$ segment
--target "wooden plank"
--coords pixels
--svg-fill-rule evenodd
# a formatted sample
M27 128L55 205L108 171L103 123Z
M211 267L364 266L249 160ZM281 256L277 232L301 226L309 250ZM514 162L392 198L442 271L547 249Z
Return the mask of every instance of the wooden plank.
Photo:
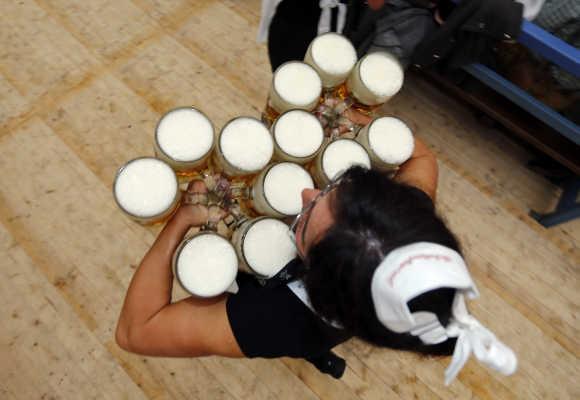
M0 104L3 104L0 108L0 127L3 127L5 122L9 119L18 115L24 112L28 106L28 102L24 96L0 73Z
M228 391L236 399L265 399L273 400L278 398L277 393L272 392L268 386L263 384L263 381L267 380L271 377L265 376L257 376L252 370L247 367L248 360L229 359L217 357L201 358L203 364Z
M209 4L213 3L216 0L197 0L194 2L187 0L130 0L133 4L141 9L157 22L158 25L169 30L174 30L184 22L182 21Z
M402 398L431 398L454 399L460 398L469 399L511 399L517 396L508 388L488 374L486 370L481 368L477 369L476 379L463 381L463 376L448 387L444 386L444 372L450 360L448 357L436 357L424 356L408 352L404 352L378 348L355 339L343 345L344 351L366 368L372 371L395 393ZM483 381L486 385L480 385Z
M344 344L343 347L347 354L358 359L354 365L361 363L375 373L382 382L388 386L390 390L402 398L440 398L444 399L473 398L474 396L470 388L459 382L448 388L444 387L440 367L434 359L420 356L409 352L401 352L375 347L355 339Z
M459 374L459 380L469 385L482 398L493 399L497 398L498 388L494 381L509 389L517 398L528 399L577 399L580 391L576 382L580 367L577 356L563 347L551 338L540 328L505 303L500 295L481 284L478 286L482 298L469 303L470 310L482 323L493 331L498 337L512 348L518 356L518 371L513 376L504 377L485 368L473 360L469 362L466 368ZM448 362L446 359L443 366L446 367Z
M275 394L278 399L290 399L315 400L319 398L295 375L286 367L280 359L263 359L257 358L249 360L243 360L244 365L253 371L255 375L261 377L262 383L268 387L271 392Z
M201 59L197 57L170 37L165 36L144 49L135 57L120 67L117 72L124 83L145 100L157 113L163 113L175 106L192 105L204 111L210 118L218 129L234 116L247 115L258 117L262 111L248 103L245 95L227 82L222 76L212 69Z
M86 49L61 27L54 22L46 13L32 1L12 2L2 2L0 16L0 58L2 62L2 72L8 80L26 99L31 100L35 99L47 92L58 93L69 89L82 82L90 70L96 66L97 62Z
M107 187L111 187L117 169L130 159L142 156L154 156L153 141L154 130L160 115L149 107L147 103L110 74L105 74L72 97L61 102L56 109L47 112L43 119L101 180Z
M241 16L247 20L253 26L254 38L257 33L257 29L259 25L261 14L261 0L223 0L223 3L229 7L234 10Z
M112 60L123 54L126 49L131 47L156 33L157 25L148 15L135 6L128 0L99 0L87 2L80 2L72 0L36 0L37 4L82 44L103 58Z
M173 36L193 53L202 56L204 61L232 83L248 101L258 108L264 107L271 82L270 66L264 46L255 42L256 32L255 27L221 2L214 2L191 16ZM221 19L228 20L227 25L214 22Z
M537 357L527 363L523 360L521 368L537 368L535 380L525 380L519 384L521 392L533 387L538 380L551 381L555 387L566 378L554 372L553 365L557 364L565 369L575 368L576 364L573 360L578 356L577 329L578 297L573 293L577 284L578 273L571 261L557 252L550 243L546 243L536 236L519 220L508 215L500 208L492 205L490 200L477 197L475 189L460 179L454 172L443 165L441 169L441 188L438 201L450 225L459 235L471 269L482 292L482 299L473 303L474 309L489 313L491 309L499 316L487 319L480 318L501 338L518 350L521 345L520 356L528 356L530 343L534 343L534 348L553 349L543 354L534 352ZM466 221L477 221L477 231L466 227ZM505 380L507 387L516 387L514 380ZM518 238L517 247L512 240L514 236ZM463 199L470 199L468 205Z
M301 359L287 358L283 358L282 361L287 368L293 373L321 399L343 400L350 399L358 399L359 397L351 387L341 380L337 380L326 374L320 373L313 365L306 361Z
M406 352L399 352L379 349L357 340L350 341L340 347L340 352L347 357L349 368L356 364L358 359L404 398L409 398L416 395L420 398L430 398L429 392L417 393L417 390L427 388L442 398L471 398L475 396L482 399L536 398L571 399L576 398L577 390L574 383L579 368L576 357L558 344L522 315L505 303L502 298L488 288L478 280L481 296L479 300L470 302L470 307L474 315L497 334L499 338L512 347L519 357L519 371L511 377L504 377L481 366L474 360L470 361L454 383L448 388L443 386L444 371L450 361L447 357L425 357ZM463 384L469 391L462 389Z
M122 218L112 201L111 194L69 149L40 121L35 120L23 126L21 130L0 139L0 150L4 155L0 161L0 175L4 178L0 192L0 219L44 274L59 290L81 320L112 353L127 372L149 397L172 398L215 398L232 399L231 395L198 360L164 359L147 359L116 350L113 342L114 328L125 291L134 268L153 240L150 233ZM102 249L107 249L105 256Z
M516 299L538 314L546 322L567 337L569 351L577 351L577 341L578 327L575 321L578 315L578 271L576 267L578 263L558 251L556 246L540 237L524 223L511 215L487 198L478 196L477 189L466 183L452 170L443 165L440 169L441 173L439 203L440 209L461 239L468 257L478 255L486 262L479 265L478 272L496 282L502 289L502 294ZM477 230L465 226L466 221L477 222ZM512 243L511 238L518 238L517 246Z
M393 399L403 398L393 390L393 386L385 382L381 376L375 371L368 367L360 358L360 354L351 351L350 343L348 342L335 348L333 351L338 355L346 360L347 366L344 376L341 378L358 396L362 400L371 400L384 398ZM422 383L417 383L417 385L422 385ZM418 389L423 390L424 388Z
M118 364L116 360L82 323L74 312L23 251L0 223L0 312L6 319L0 328L0 347L2 351L0 362L0 379L5 391L15 398L41 398L146 399L145 395Z
M86 68L90 70L74 85L66 84L68 72L64 72L65 84L58 86L53 90L44 92L39 96L28 96L30 105L27 110L18 110L19 112L10 115L7 121L1 122L3 129L0 135L16 128L22 123L35 116L41 115L53 109L55 105L74 96L76 92L86 86L90 85L93 81L117 66L125 63L144 47L148 46L151 42L156 40L160 32L150 29L148 35L140 35L123 49L111 54L110 59L106 59L95 50L85 47L87 57L91 57L94 62L94 68ZM58 26L63 25L66 29L57 28L53 35L57 37L64 34L62 40L65 44L72 34L79 44L86 44L82 33L75 28L74 21L70 22L65 15L61 15L54 10L46 3L39 3L44 9L34 6L32 11L41 13L45 19L55 21ZM158 11L162 9L162 20L166 18L172 21L178 26L188 17L192 7L190 2L177 2L173 1L166 4L166 7L162 7L158 4L150 5L149 9L153 7ZM17 90L23 95L25 87L21 88L19 76L11 76L5 73L3 79L7 80ZM194 4L196 9L202 5L203 1L198 1ZM148 0L135 0L141 3L148 3ZM0 74L6 66L0 64ZM69 68L77 73L79 68ZM107 25L99 29L108 30ZM39 81L38 77L33 77L33 81ZM38 65L37 61L29 64ZM67 9L61 12L71 12Z

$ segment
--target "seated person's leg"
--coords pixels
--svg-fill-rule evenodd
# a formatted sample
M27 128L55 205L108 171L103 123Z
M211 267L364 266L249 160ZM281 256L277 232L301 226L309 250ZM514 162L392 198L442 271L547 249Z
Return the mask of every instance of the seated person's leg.
M270 26L268 40L268 52L272 71L285 62L293 60L302 60L310 43L317 36L318 22L320 14L319 2L315 0L284 0L279 5Z

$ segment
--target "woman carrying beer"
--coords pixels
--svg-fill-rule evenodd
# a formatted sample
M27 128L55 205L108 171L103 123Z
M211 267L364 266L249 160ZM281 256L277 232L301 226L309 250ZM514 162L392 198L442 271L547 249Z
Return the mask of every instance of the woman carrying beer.
M192 297L173 303L171 297L173 278L171 260L174 252L190 227L204 225L208 219L208 209L201 205L182 205L164 228L136 271L127 293L116 331L116 341L126 351L153 356L195 357L213 355L232 357L298 357L308 359L322 370L338 378L344 370L344 362L329 352L333 347L355 336L375 345L427 354L454 355L446 374L447 384L454 378L472 353L483 363L505 374L515 372L517 362L514 353L469 314L465 306L464 297L476 298L477 291L464 262L458 241L436 213L434 203L437 186L437 163L435 157L420 140L416 139L413 157L402 165L393 179L380 172L356 167L350 169L322 190L303 190L303 209L292 226L299 256L264 286L251 276L241 273L238 278L239 292L208 299ZM194 181L187 190L202 193L207 190L201 181Z

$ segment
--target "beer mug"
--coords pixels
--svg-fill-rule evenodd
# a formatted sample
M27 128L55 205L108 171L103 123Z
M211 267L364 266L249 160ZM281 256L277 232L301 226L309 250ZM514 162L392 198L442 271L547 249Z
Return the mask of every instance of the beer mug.
M296 248L288 233L289 228L287 224L277 219L268 217L257 217L259 218L249 219L239 225L234 232L232 237L232 241L240 262L239 269L245 272L250 273L262 278L269 278L277 274L289 262L296 257L297 253Z
M295 163L289 162L283 162L281 163L271 164L258 175L251 189L251 205L254 210L260 214L280 218L288 216L296 215L302 210L302 201L301 194L303 189L314 188L314 183L309 173L301 166Z
M273 140L270 133L263 123L256 119L251 117L238 117L231 120L222 128L217 140L217 144L214 153L215 168L230 177L236 177L254 175L264 168L270 161L272 157L274 148Z
M365 148L353 139L341 138L336 140L328 142L316 158L312 168L312 175L318 187L323 188L340 174L355 165L359 165L368 169L372 168L370 158Z
M161 117L156 128L154 146L157 157L165 161L175 170L178 175L194 175L196 171L204 168L213 148L214 138L214 129L209 119L200 111L192 107L181 107L169 111Z
M278 117L271 128L272 135L274 139L274 156L276 160L283 161L291 161L300 164L304 164L312 160L316 155L322 145L324 137L324 133L319 120L313 115L303 110L289 110Z
M167 163L156 158L148 157L143 157L129 161L117 171L113 185L113 193L115 201L121 210L132 219L142 224L147 225L163 222L169 218L178 207L181 195L176 174Z
M172 264L174 275L185 291L197 297L214 297L226 292L236 293L238 289L236 279L238 268L238 260L234 247L227 239L212 231L200 231L182 241L174 253Z
M293 109L302 109L308 111L312 111L318 103L322 90L322 83L318 74L314 68L307 64L299 61L289 61L279 66L274 73L268 99L267 107L262 117L265 123L269 125L283 112Z
M403 68L397 59L392 55L386 52L375 52L366 55L359 60L347 78L346 85L342 87L339 91L342 97L352 96L355 108L361 111L372 111L373 109L386 102L400 90L403 84L404 74Z
M373 167L380 170L387 171L392 171L397 169L399 165L408 160L412 155L414 148L414 140L412 132L404 122L394 117L381 117L375 119L358 133L356 140L368 151Z
M337 33L329 32L318 36L311 42L305 55L304 62L310 65L317 71L320 76L324 89L331 89L338 86L344 82L356 63L357 61L357 54L355 49L351 42L345 37Z

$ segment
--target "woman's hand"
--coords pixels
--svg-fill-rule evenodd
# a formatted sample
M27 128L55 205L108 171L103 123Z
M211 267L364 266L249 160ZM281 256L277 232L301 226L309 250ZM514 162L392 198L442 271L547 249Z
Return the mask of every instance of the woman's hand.
M189 226L194 226L199 227L204 225L215 228L218 222L228 214L216 203L218 199L215 199L215 194L209 193L206 184L201 180L194 180L189 183L187 190L182 197L182 202L175 216L175 218Z
M207 224L209 218L208 201L208 191L205 183L201 180L194 180L189 183L187 190L183 195L182 199L182 203L178 209L174 218L191 226L201 226Z

